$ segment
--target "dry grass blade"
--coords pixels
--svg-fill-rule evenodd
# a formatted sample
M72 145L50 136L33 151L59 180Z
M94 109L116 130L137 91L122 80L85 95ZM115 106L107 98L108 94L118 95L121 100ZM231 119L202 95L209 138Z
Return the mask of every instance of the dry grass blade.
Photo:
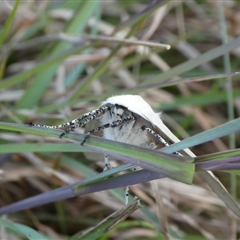
M82 35L84 36L80 36L80 38L82 37L86 39L94 40L98 40L105 41L112 43L120 43L134 45L138 45L146 46L152 48L157 48L155 49L162 48L168 50L172 47L171 46L167 44L156 43L148 41L135 40L129 39L121 39L114 37L98 36Z
M111 215L104 219L95 226L90 228L90 229L83 231L85 232L78 233L71 238L69 239L73 240L82 239L80 240L89 239L97 239L105 233L108 232L115 227L125 220L128 217L141 207L141 205L139 199L135 197L132 202L115 212L111 214Z

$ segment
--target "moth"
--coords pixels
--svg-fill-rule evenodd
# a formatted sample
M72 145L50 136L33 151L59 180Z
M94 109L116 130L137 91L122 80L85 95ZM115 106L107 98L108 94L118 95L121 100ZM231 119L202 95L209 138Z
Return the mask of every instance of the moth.
M97 118L101 119L101 125L89 131L81 144L83 145L86 141L89 135L94 132L103 131L103 137L107 139L127 143L143 147L154 149L159 149L180 140L168 129L161 119L161 114L155 113L149 104L139 95L122 95L118 96L114 96L107 99L96 109L83 115L78 118L64 124L53 126L31 124L32 126L56 129L66 128L61 134L59 138L79 127L83 127L88 123ZM111 167L110 166L107 155L105 158L105 170Z
M103 137L107 139L131 144L156 150L169 145L180 141L163 122L159 113L155 113L151 107L141 96L135 95L122 95L118 96L114 96L107 99L96 109L85 114L76 119L64 124L53 126L31 124L32 126L49 128L54 129L66 128L61 134L59 138L79 127L83 127L88 123L98 118L101 120L101 124L97 127L89 131L81 144L84 144L90 134L94 132L103 131ZM201 172L201 175L205 181L207 181L210 186L215 192L225 203L228 202L228 206L235 211L239 211L238 207L225 188L210 170L206 172ZM187 148L182 150L189 156L193 158L197 156L189 149ZM104 170L109 169L110 167L108 156L105 155L105 165ZM128 186L126 192L126 204L128 200ZM182 155L176 152L175 154Z

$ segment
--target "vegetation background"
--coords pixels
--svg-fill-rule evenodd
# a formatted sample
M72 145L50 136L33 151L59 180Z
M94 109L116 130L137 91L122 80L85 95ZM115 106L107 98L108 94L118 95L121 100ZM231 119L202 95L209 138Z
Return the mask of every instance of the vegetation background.
M239 71L240 43L238 39L240 32L240 4L238 0L226 1L193 0L189 1L69 1L65 0L39 1L0 1L0 120L4 122L21 123L35 123L51 125L64 123L94 109L109 96L126 93L140 94L157 112L164 112L163 119L179 138L183 139L225 123L240 116L240 100L239 77L232 78L228 77L205 81L193 81L193 77L204 76L210 79L213 74L233 72ZM240 236L238 221L224 204L200 178L196 177L192 186L166 178L132 186L131 193L139 197L145 210L137 211L110 231L102 235L100 239L234 239ZM0 160L1 173L0 192L0 207L5 206L18 201L81 180L103 170L103 157L80 153L55 151L33 152L26 144L23 151L13 151L19 143L33 143L39 147L44 143L61 143L66 140L29 134L0 130L1 151ZM0 239L32 239L30 232L35 229L44 239L68 239L78 232L97 225L103 219L124 206L124 189L113 189L53 203L8 215L8 222L21 223L17 229L0 228ZM239 147L239 134L207 142L192 149L197 156L225 151ZM236 176L221 172L216 174L235 198L239 199L237 190L239 182ZM114 39L96 38L92 36L114 37L120 39L128 38L137 42L130 44ZM169 44L172 48L168 50L163 48L150 46L151 42ZM0 224L6 228L6 219L2 216ZM168 80L181 79L172 84L166 84ZM160 198L165 206L159 210ZM122 162L112 162L113 167ZM22 235L23 229L25 233L29 231L28 235ZM224 45L233 40L233 44ZM146 47L139 40L145 41Z

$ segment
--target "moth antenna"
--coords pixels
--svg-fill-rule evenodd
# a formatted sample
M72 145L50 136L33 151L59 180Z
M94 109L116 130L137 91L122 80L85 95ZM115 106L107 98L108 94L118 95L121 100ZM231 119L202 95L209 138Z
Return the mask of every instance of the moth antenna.
M114 128L119 126L129 121L134 120L135 120L135 117L133 116L130 116L126 117L120 120L113 121L112 123L108 123L103 125L101 125L94 129L88 132L86 136L81 144L81 145L85 145L84 144L89 136L90 136L91 133L97 132L103 130L107 128Z
M62 138L63 136L71 131L75 131L73 130L79 127L82 127L91 121L103 115L106 111L110 109L110 104L106 104L97 109L89 112L83 115L82 116L71 121L63 124L53 126L45 125L41 125L30 123L28 124L31 126L47 128L52 129L59 129L67 127L67 129L62 132L59 137Z
M159 140L165 147L169 146L169 145L165 140L165 139L160 136L160 135L150 128L145 126L145 125L140 128L144 131L150 132L149 133L151 134Z
M151 128L147 127L145 125L140 128L144 131L147 131L159 140L165 147L169 146L169 143L157 133L153 130ZM174 152L173 154L182 155L178 152Z

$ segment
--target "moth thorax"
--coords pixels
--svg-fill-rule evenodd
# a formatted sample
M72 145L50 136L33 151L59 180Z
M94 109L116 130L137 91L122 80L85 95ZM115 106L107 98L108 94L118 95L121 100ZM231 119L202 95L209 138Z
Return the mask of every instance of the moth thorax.
M120 105L115 104L115 105L112 106L110 110L110 117L112 121L122 120L121 119L128 116L130 114L126 113L129 112L126 108Z

